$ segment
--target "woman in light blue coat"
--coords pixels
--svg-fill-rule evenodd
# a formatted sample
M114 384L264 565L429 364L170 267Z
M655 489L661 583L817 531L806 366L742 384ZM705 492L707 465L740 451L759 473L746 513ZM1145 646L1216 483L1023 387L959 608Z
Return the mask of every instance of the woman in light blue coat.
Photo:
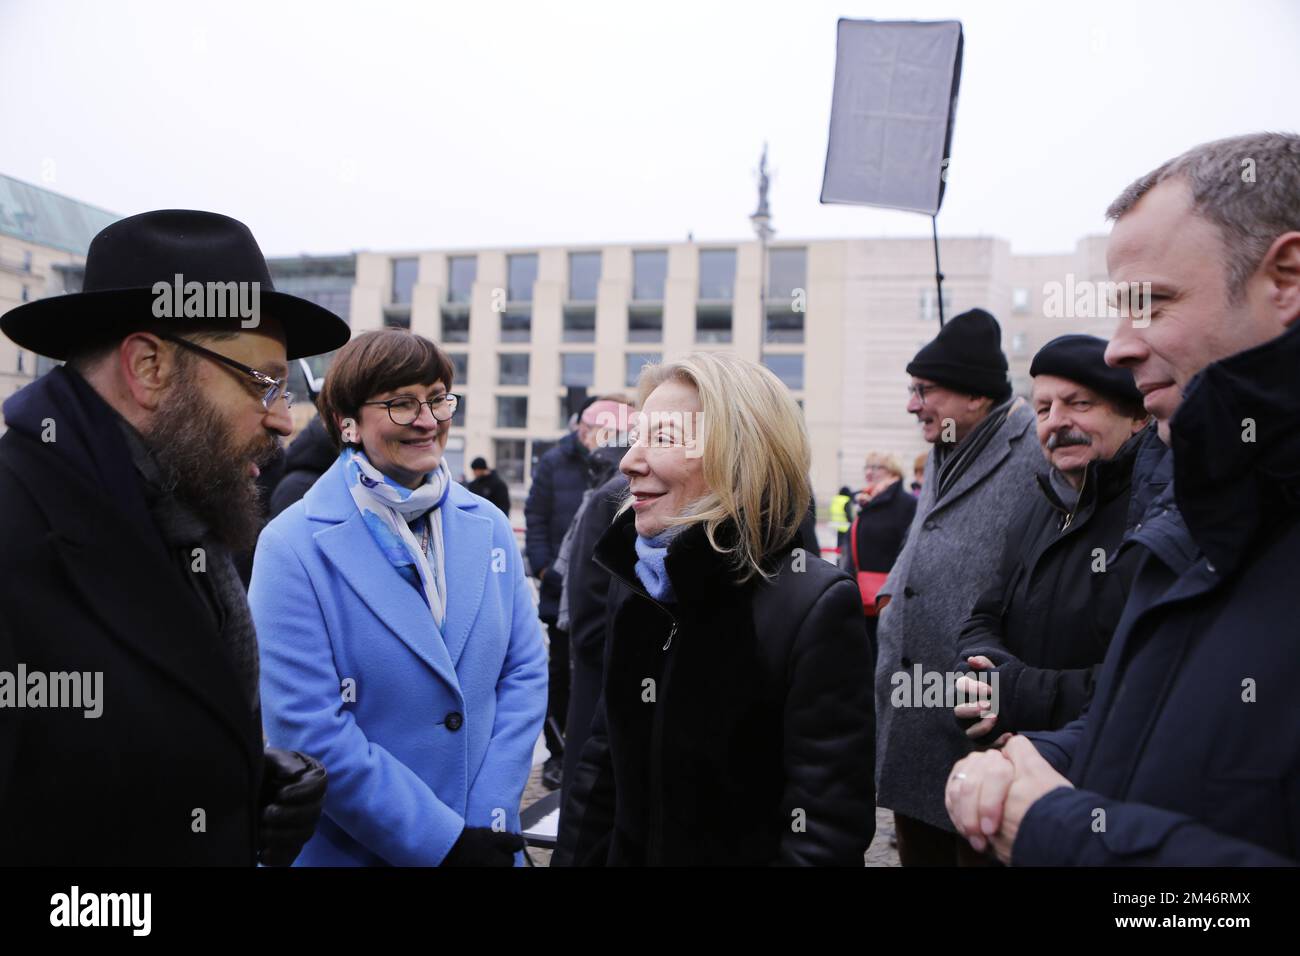
M272 745L313 755L325 764L330 780L321 824L296 861L298 865L512 865L521 860L518 809L547 704L547 660L536 610L508 520L496 507L453 481L442 458L455 406L452 363L432 342L402 330L386 330L359 335L336 354L321 394L321 417L342 454L302 499L267 525L258 542L249 599L260 643L264 728Z

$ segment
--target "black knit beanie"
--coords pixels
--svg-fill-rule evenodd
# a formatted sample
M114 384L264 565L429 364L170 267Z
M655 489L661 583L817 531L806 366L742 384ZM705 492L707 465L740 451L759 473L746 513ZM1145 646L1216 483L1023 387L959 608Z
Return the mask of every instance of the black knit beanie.
M1007 359L1001 348L1001 331L998 321L984 309L973 309L956 316L945 324L935 338L920 350L905 369L910 375L927 379L959 393L991 397L999 404L1011 396Z
M1066 334L1053 339L1041 348L1033 359L1030 368L1031 376L1052 375L1078 383L1117 403L1126 410L1143 408L1143 398L1135 385L1131 371L1126 368L1113 368L1105 364L1104 357L1107 342L1099 337L1083 334Z

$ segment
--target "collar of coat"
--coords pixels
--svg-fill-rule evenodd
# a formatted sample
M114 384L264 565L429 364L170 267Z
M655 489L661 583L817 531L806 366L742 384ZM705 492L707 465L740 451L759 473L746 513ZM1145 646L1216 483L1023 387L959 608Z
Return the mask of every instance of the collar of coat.
M1149 426L1130 437L1110 459L1097 459L1088 463L1079 496L1073 511L1076 517L1089 513L1099 504L1106 504L1130 490L1135 460L1140 449L1145 446ZM1068 514L1071 510L1061 500L1052 486L1049 474L1040 472L1036 477L1037 484L1055 510Z
M1300 389L1297 385L1297 370L1300 366L1300 323L1268 342L1209 365L1193 379L1171 424L1175 499L1190 532L1211 563L1223 574L1244 561L1261 541L1285 530L1300 507Z
M714 600L724 594L741 591L762 581L756 574L743 583L733 560L711 546L702 523L691 525L674 538L668 549L664 564L680 604L687 605ZM595 560L637 592L645 592L635 574L635 512L629 507L617 515L609 528L598 541L594 551ZM798 534L763 560L764 568L774 574L784 558L798 543ZM736 531L734 524L725 523L716 536L720 545L727 548L735 541Z
M458 686L454 668L464 649L492 570L500 567L499 561L508 560L494 544L493 506L454 481L440 510L446 563L447 607L440 641L433 629L427 605L414 588L401 584L369 532L347 486L342 459L337 460L303 497L304 516L318 526L312 532L313 540L334 567L379 619L452 686Z

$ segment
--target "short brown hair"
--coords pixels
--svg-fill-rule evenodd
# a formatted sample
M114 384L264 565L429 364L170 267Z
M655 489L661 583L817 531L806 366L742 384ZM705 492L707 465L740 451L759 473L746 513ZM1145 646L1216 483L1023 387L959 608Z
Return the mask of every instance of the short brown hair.
M402 329L386 329L367 332L353 338L336 353L326 374L318 405L324 425L336 448L344 447L338 421L348 417L359 418L361 405L375 395L411 384L431 385L441 381L449 391L453 388L454 367L447 355L431 340Z
M1255 133L1202 144L1165 163L1133 182L1112 202L1105 215L1115 221L1129 212L1143 195L1159 183L1172 178L1184 178L1189 187L1195 212L1218 227L1224 244L1228 292L1237 300L1277 236L1300 229L1300 136L1290 133Z

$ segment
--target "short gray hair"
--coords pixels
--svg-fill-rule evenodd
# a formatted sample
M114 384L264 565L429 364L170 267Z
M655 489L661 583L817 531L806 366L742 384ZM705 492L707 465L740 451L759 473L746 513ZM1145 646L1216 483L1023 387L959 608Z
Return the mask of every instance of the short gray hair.
M1134 181L1110 204L1105 216L1115 221L1130 211L1146 192L1167 179L1182 177L1190 187L1194 211L1220 228L1226 253L1229 296L1237 299L1278 235L1300 230L1300 136L1289 133L1256 133L1200 144Z

